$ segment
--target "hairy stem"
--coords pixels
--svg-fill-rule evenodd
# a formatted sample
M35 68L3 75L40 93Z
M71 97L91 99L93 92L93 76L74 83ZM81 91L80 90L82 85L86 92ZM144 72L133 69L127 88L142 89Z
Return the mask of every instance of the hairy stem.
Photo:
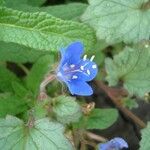
M89 137L91 139L95 140L99 142L106 142L107 140L107 139L101 136L95 134L91 132L86 132L87 137Z
M46 90L46 86L52 81L56 78L56 76L52 74L49 75L44 79L40 85L40 93L38 97L39 100L42 100L47 98Z

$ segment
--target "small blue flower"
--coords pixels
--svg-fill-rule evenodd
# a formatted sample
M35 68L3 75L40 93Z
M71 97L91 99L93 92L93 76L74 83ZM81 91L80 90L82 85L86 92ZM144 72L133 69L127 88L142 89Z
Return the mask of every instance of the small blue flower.
M127 143L124 139L117 137L115 138L114 138L111 140L105 143L99 145L99 150L120 150L124 148L128 148L128 144Z
M93 94L93 91L91 87L85 82L90 81L96 76L96 75L98 71L97 66L93 61L94 57L93 55L91 58L92 59L87 59L87 55L86 55L82 58L81 59L82 54L83 56L84 48L81 42L75 42L71 44L66 48L64 48L60 50L61 54L61 60L59 65L57 69L57 75L58 79L66 83L72 95L77 94L75 95L80 95L85 96Z

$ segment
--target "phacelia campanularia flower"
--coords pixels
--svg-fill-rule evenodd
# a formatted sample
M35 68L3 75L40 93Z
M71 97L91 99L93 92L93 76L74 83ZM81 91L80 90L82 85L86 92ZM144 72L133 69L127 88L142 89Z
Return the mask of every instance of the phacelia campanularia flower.
M117 138L114 138L107 142L99 145L99 150L122 150L124 148L128 148L128 146L127 142L123 139L119 137L115 137Z
M88 84L87 82L92 80L96 75L98 71L97 66L93 61L94 57L93 55L90 59L87 59L87 55L84 55L82 59L81 57L84 52L84 47L82 43L80 42L73 42L75 43L71 43L67 48L63 48L60 50L61 54L61 60L59 65L57 69L57 75L58 79L66 83L72 95L76 94L77 95L87 96L92 94L93 92L92 88Z

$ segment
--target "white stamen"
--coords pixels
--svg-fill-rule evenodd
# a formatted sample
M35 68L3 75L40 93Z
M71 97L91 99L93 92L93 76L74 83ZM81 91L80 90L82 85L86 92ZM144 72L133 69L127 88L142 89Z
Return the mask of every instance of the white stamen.
M70 67L73 68L76 66L73 64L71 64Z
M95 55L93 55L90 59L90 61L93 61L95 57Z
M80 69L83 70L84 70L84 66L80 66Z
M90 70L87 70L87 74L90 75Z
M83 60L85 61L87 59L87 55L84 55Z
M96 65L92 65L92 68L95 69L98 67Z
M77 79L79 77L75 75L74 76L73 74L72 79Z

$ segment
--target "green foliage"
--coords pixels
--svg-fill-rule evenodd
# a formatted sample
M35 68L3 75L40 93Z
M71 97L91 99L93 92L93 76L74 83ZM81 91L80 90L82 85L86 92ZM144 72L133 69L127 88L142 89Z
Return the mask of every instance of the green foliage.
M26 0L29 5L36 6L40 6L46 2L46 0Z
M48 150L49 148L52 150L56 150L60 149L67 150L73 150L72 146L71 145L68 140L67 140L63 134L64 132L64 127L60 124L56 122L49 121L49 119L48 118L44 118L33 122L33 127L27 127L23 122L23 121L11 116L9 116L5 119L0 119L0 149L7 150L11 149L16 150L20 150L18 149L25 150L30 150L28 149L35 150L42 150L40 149ZM7 145L6 143L7 140Z
M13 81L12 83L12 87L14 92L17 96L22 98L26 96L27 96L28 92L28 91L23 85L23 83L21 83Z
M144 130L143 128L141 132L142 134L142 140L140 142L140 150L149 150L150 148L149 136L150 134L150 122L148 122L148 124L146 128Z
M4 66L0 66L0 90L4 92L12 92L13 90L11 84L13 81L19 82L19 80L14 73L9 70L5 67Z
M28 76L27 75L26 84L29 90L31 90L36 97L39 91L40 85L42 81L47 74L48 72L52 70L52 63L54 63L54 59L53 55L48 55L41 57L33 66Z
M87 8L87 4L79 3L70 3L68 4L62 5L50 6L46 7L42 7L41 6L40 11L42 11L46 12L56 17L66 20L77 20L85 10Z
M127 98L125 98L121 101L123 101L123 105L126 107L130 109L137 108L138 108L138 104L135 99Z
M79 122L74 124L74 128L92 129L105 129L109 127L117 120L118 114L117 110L115 109L94 109L89 113L91 114L86 115L81 118Z
M145 6L147 1L148 2L150 1L146 0L142 0L144 1L138 0L124 0L126 1L120 0L89 0L89 5L87 9L82 17L82 20L86 23L87 23L91 26L96 29L98 39L104 39L108 42L118 42L123 41L128 43L132 42L136 43L142 40L148 40L150 36L150 25L149 27L150 21L150 9L149 9Z
M23 5L21 4L25 5L24 4L28 6L28 5L35 6L40 6L45 3L46 0L5 0L6 4L6 6L10 7L8 6L13 7L17 7L15 8L20 7L17 5Z
M2 41L15 43L39 50L57 51L59 49L74 41L82 41L85 45L87 50L91 49L93 45L95 42L95 36L93 30L89 27L83 24L75 22L61 20L45 13L27 13L6 8L0 8L0 40Z
M113 60L109 58L106 59L106 66L107 76L106 78L109 83L110 86L113 86L117 84L119 80L120 81L123 82L125 90L126 88L130 94L134 94L140 96L145 96L143 95L147 92L149 92L150 82L150 66L149 68L150 62L150 53L149 49L145 48L146 49L134 49L127 47L124 50L117 55L116 56L115 55Z
M22 11L31 12L46 12L56 17L66 20L77 20L85 10L87 6L87 4L79 3L73 3L57 5L44 7L33 7L29 5L20 3L16 5L17 4L13 1L8 1L6 4L7 7Z
M5 2L4 0L0 0L0 6L3 6Z
M33 49L23 46L17 44L11 43L0 42L0 61L9 61L19 63L31 62L35 62L38 58L44 55L49 54L49 51L38 51L34 49Z
M4 117L9 114L10 115L16 115L21 113L27 110L27 106L26 103L27 103L26 99L17 97L17 96L12 93L2 93L4 94L0 94L0 117Z
M67 96L58 96L60 97L56 97L53 101L53 112L55 113L57 120L63 123L77 122L81 116L82 114L80 105L77 103L75 98Z

